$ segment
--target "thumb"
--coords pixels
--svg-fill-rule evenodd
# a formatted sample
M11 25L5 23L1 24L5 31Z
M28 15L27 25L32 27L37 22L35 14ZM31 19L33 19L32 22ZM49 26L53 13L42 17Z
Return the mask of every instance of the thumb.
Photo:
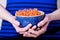
M16 20L13 20L12 24L16 25L17 26L21 25L19 24L21 23Z
M16 20L16 17L14 15L13 18L10 19L10 23L15 24L13 25L19 26L20 24L20 22Z

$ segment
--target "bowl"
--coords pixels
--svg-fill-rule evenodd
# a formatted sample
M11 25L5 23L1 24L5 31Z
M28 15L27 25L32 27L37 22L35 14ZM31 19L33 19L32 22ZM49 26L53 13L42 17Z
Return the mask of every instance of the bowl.
M27 25L31 23L33 25L37 25L39 21L40 23L41 19L42 21L45 15L43 11L38 11L41 12L41 15L33 16L20 16L16 15L16 14L15 12L16 20L18 20L19 21L22 28L27 26Z

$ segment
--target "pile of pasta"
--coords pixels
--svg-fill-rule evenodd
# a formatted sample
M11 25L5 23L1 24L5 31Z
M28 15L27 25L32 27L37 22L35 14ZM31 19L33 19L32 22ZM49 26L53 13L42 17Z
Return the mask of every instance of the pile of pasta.
M21 16L34 16L41 15L41 13L37 8L31 9L32 8L28 9L20 10L16 11L16 15Z

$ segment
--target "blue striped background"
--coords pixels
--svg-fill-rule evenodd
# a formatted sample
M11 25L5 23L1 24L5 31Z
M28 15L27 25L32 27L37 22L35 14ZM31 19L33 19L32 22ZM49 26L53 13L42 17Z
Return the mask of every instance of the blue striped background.
M26 9L33 8L31 9L35 8L39 8L37 9L43 11L47 14L50 13L56 10L57 8L56 2L58 1L55 0L7 0L7 5L6 9L13 15L15 15L15 11L18 10ZM59 28L60 24L60 20L58 20L50 22L49 26L48 27L47 32L43 35L40 37L60 37L59 34L60 36L60 29L59 31L60 26ZM2 30L0 30L0 37L4 37L13 36L19 35L18 34L13 27L12 24L4 20L3 21L2 26Z

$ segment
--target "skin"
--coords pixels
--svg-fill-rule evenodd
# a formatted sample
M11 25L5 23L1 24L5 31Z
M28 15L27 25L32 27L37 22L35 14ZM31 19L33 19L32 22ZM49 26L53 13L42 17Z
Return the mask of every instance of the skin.
M0 18L4 19L5 20L11 23L16 30L16 32L18 32L19 34L23 34L24 37L35 37L35 38L38 37L40 35L46 32L47 29L47 26L48 26L49 22L53 20L60 20L59 16L60 18L59 11L60 11L60 9L57 9L57 10L49 14L46 14L45 18L37 24L37 26L35 25L31 28L30 27L32 26L32 24L28 24L25 28L22 28L19 26L20 25L20 22L17 21L16 19L15 16L11 15L2 5L0 5ZM36 29L36 27L38 28ZM4 10L2 11L2 10ZM12 21L12 20L14 20ZM43 27L41 28L41 27ZM38 27L37 26L38 26ZM35 29L36 29L36 30ZM28 30L28 31L27 31Z
M45 18L37 24L37 26L35 24L30 30L29 28L28 32L25 32L23 36L26 37L32 37L36 38L36 37L40 36L40 35L45 33L47 29L47 27L50 21L55 20L60 20L60 14L59 16L60 12L60 9L57 9L57 10L49 14L46 14ZM37 30L36 28L38 26ZM34 30L35 28L36 30ZM42 27L42 28L41 29L41 27Z
M16 30L16 33L17 31L20 35L21 34L28 30L29 29L31 29L29 28L33 25L32 24L28 24L25 28L21 28L20 26L20 22L17 21L15 17L16 16L11 15L10 11L9 13L0 3L0 18L5 20L11 23ZM3 11L2 12L2 10L3 10Z

